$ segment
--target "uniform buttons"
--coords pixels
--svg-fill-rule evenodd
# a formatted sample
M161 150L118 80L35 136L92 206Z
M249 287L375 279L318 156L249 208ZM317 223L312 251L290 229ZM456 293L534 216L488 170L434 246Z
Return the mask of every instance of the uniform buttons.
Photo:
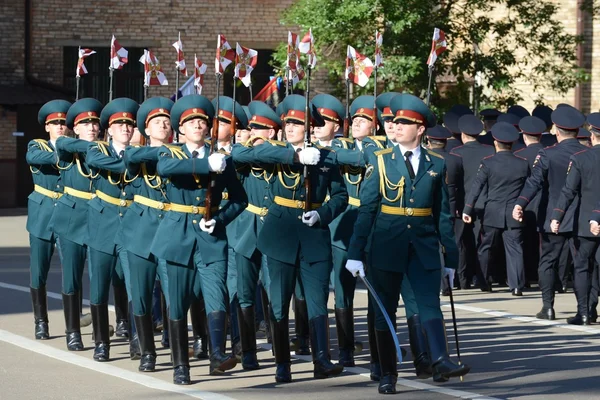
M161 213L158 217L158 218L162 218L163 215Z
M304 195L300 195L301 198L304 198Z
M122 193L123 196L126 196L126 192L124 190Z
M119 216L122 217L124 215L121 213L119 213Z
M202 185L199 185L196 187L201 188L202 188Z
M408 227L406 228L411 229L411 225L410 224L406 226Z
M54 203L55 208L57 205L57 203Z
M200 199L200 197L196 197L196 200L199 201Z
M268 198L268 196L264 196L264 199L267 200Z
M417 189L413 186L412 186L411 190L413 190L413 191Z
M301 216L296 217L300 220L301 220Z
M411 202L409 203L414 203L414 199L411 198L409 201Z
M195 224L197 223L197 220L195 220L191 221Z
M57 184L56 187L59 188L60 188L60 185Z

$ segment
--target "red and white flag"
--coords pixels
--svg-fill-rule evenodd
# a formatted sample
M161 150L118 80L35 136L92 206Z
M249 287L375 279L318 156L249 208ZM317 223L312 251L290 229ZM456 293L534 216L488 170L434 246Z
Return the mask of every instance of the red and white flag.
M144 50L144 54L142 56L139 61L144 65L144 86L151 86L168 85L167 79L162 69L159 61L155 55L149 50Z
M80 77L80 76L88 73L87 69L84 64L84 59L91 55L97 53L93 50L85 48L83 49L82 50L79 46L78 57L78 61L76 71L76 77Z
M112 37L111 43L110 68L115 69L122 69L124 65L128 63L128 51L119 44L116 39L114 35Z
M299 36L298 35L289 31L288 34L287 58L286 65L289 70L296 70L300 64Z
M291 81L292 85L293 86L297 84L300 80L304 79L305 75L305 72L300 64L298 64L296 70L289 70L289 74L287 78Z
M368 82L373 70L373 63L369 58L358 53L352 46L348 46L347 52L346 69L346 80L349 80L363 88Z
M236 53L229 44L227 40L224 35L218 35L218 39L217 46L215 62L215 70L217 74L222 74L225 70L235 59Z
M240 79L244 84L248 88L251 84L251 79L250 75L257 63L257 58L258 54L256 50L250 49L242 46L236 43L236 60L234 73L234 77Z
M314 40L311 28L302 39L299 44L299 49L301 53L308 55L308 67L315 69L316 63L317 60L314 47Z
M433 67L439 55L445 51L447 47L447 43L445 37L445 33L438 28L434 28L432 43L432 48L430 54L428 58L427 63L429 67Z
M173 47L176 49L177 53L177 60L175 61L176 67L176 69L186 76L188 76L184 57L183 46L181 40L180 34L177 42L173 43Z
M379 68L383 66L383 59L381 51L381 47L383 42L383 38L381 34L377 31L376 30L375 41L375 68Z
M202 92L204 75L207 69L207 65L201 62L201 60L197 58L196 54L195 55L194 81L194 85L196 88L197 94L201 94Z

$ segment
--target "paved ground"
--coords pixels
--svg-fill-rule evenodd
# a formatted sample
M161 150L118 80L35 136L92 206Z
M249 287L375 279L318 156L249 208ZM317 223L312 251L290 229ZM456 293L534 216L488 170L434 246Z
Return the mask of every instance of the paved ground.
M52 337L49 341L33 341L33 323L28 285L28 244L23 215L6 213L0 220L0 382L0 399L113 399L117 396L133 399L160 398L177 399L191 397L209 400L248 399L340 399L361 399L382 398L377 393L377 385L368 379L368 358L366 330L366 292L361 288L356 293L357 334L366 347L357 357L357 367L348 370L340 377L324 380L312 380L312 366L309 357L295 357L292 366L294 382L285 386L274 383L274 362L269 345L263 343L259 358L262 368L253 372L245 372L239 367L223 377L209 377L207 361L192 361L193 385L186 387L172 385L169 352L159 348L157 372L150 374L137 373L137 362L129 361L127 344L121 339L114 339L111 350L112 362L98 363L92 360L91 326L83 329L86 351L77 353L66 351L60 295L61 266L55 256L48 282L50 330ZM576 308L573 293L557 295L556 307L557 321L550 323L530 318L540 309L540 291L533 290L516 299L501 287L491 294L484 294L476 290L455 292L462 360L472 366L472 371L462 383L456 379L442 385L415 379L409 358L401 366L397 397L404 399L450 399L454 397L477 399L600 399L600 326L576 327L565 325L564 320ZM399 340L408 349L408 338L401 305L399 311ZM451 354L456 355L451 323L447 326ZM331 318L332 348L336 346L333 317ZM450 307L445 304L443 308L447 321L451 321Z

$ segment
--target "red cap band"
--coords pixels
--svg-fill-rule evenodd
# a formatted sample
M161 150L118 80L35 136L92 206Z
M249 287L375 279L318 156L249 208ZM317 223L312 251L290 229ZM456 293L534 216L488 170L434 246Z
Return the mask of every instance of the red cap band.
M319 112L324 118L333 122L339 122L341 118L340 117L335 111L330 109L324 108L319 108L318 110Z
M163 108L159 108L153 110L149 112L145 120L145 124L146 126L149 121L149 120L155 117L160 116L165 116L170 117L170 115L169 111Z
M361 108L357 109L353 116L354 117L362 117L367 119L371 121L373 120L374 112L375 111L371 108Z
M90 111L86 111L88 112L81 113L76 116L74 120L74 125L76 125L82 121L87 120L98 120L98 122L100 118L98 116L96 112Z
M133 123L135 123L135 118L133 114L132 113L124 112L120 112L114 114L110 116L109 121L109 127L113 122L118 121L127 121Z
M424 124L425 120L424 116L414 111L410 110L398 110L394 118L394 122L395 122L400 119L409 121L420 124Z
M58 113L53 113L49 114L46 118L45 123L47 123L55 121L65 121L66 119L66 113L60 112L56 112Z
M382 113L382 117L392 117L394 116L393 112L392 112L390 107L384 107Z
M250 123L252 125L257 125L268 128L273 129L278 129L281 127L277 123L267 118L261 116L255 115L251 118Z
M179 123L180 125L187 121L196 117L198 117L208 121L208 116L204 110L200 108L192 108L183 112L180 117Z

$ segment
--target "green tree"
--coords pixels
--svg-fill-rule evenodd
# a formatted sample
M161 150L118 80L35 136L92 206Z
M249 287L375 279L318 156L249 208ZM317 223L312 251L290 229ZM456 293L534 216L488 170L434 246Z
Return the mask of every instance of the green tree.
M449 47L436 64L436 76L453 76L457 83L440 96L435 84L432 91L432 104L442 109L458 101L467 102L474 77L480 75L480 84L474 91L480 105L504 106L518 102L523 97L513 86L517 80L524 79L531 84L531 93L535 94L537 102L544 102L540 92L548 89L562 93L589 78L585 71L577 67L576 46L583 39L567 33L559 21L558 6L546 0L436 0L299 0L287 9L282 18L282 24L299 27L301 35L311 27L319 60L317 67L328 71L330 79L336 86L338 95L343 94L346 46L350 45L373 60L375 29L383 34L384 68L378 71L378 81L386 90L407 91L424 97L428 82L427 58L430 50L433 30L437 27L445 31ZM276 53L274 65L280 66L285 64L285 45ZM373 79L365 89L355 88L355 93L372 93Z

